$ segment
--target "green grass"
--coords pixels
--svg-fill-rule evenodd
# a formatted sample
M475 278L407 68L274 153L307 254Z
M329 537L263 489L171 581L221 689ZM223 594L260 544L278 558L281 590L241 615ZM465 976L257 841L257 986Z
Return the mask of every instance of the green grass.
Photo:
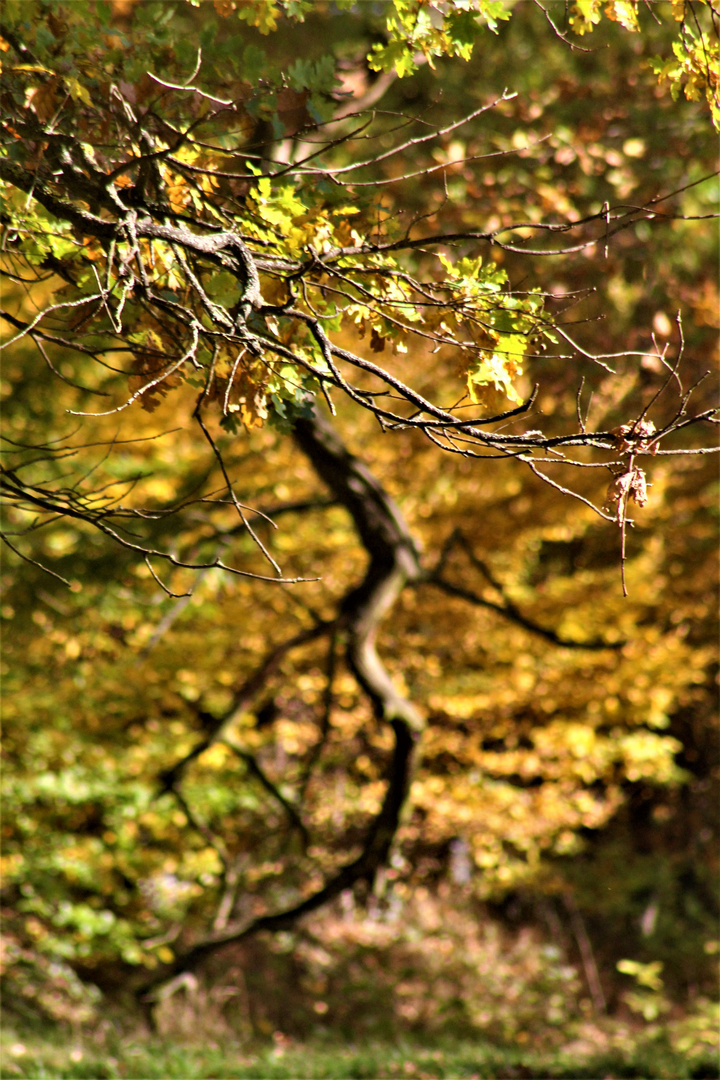
M1 1077L29 1080L176 1080L394 1080L534 1080L620 1080L625 1077L640 1080L717 1080L720 1074L714 1054L692 1058L674 1052L663 1043L645 1044L578 1059L562 1052L540 1054L527 1047L514 1049L473 1041L430 1048L408 1043L347 1046L324 1041L278 1049L268 1046L251 1048L238 1044L171 1043L165 1040L135 1037L126 1039L108 1038L101 1048L88 1039L64 1042L30 1033L11 1032L4 1037Z

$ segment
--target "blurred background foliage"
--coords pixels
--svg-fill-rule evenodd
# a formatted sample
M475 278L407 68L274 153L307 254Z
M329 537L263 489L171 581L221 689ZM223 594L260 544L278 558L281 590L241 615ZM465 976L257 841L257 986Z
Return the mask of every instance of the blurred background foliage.
M471 604L422 583L406 588L381 633L379 648L392 674L428 718L422 759L392 861L369 895L349 895L286 933L225 948L154 1007L163 1032L190 1035L199 1015L213 1038L326 1035L393 1039L399 1032L593 1051L613 1046L610 1016L704 1060L712 1041L718 951L717 462L712 456L654 459L649 500L628 537L628 599L620 591L618 528L540 482L519 464L446 457L411 432L380 435L372 417L338 401L338 427L399 505L432 566L455 534L445 572L480 602ZM334 505L293 442L267 423L224 436L223 457L246 502L277 519L277 532L255 522L288 576L320 579L285 588L206 572L174 571L162 593L146 566L69 517L23 537L23 553L62 574L71 588L9 551L3 568L4 805L2 857L6 1011L76 1023L97 1020L101 996L129 1007L132 988L198 936L290 904L343 862L381 802L389 741L334 648L310 644L283 658L246 711L187 769L180 794L162 789L162 776L201 738L206 717L220 716L269 648L307 626L307 610L328 618L350 581L360 579L366 557L344 509ZM596 430L610 430L650 398L662 381L651 339L678 350L678 312L685 339L684 379L690 384L715 363L717 328L717 228L701 218L718 210L715 148L703 94L674 98L653 72L653 57L673 57L680 11L706 17L704 5L661 4L636 33L592 2L573 6L595 30L563 40L533 3L476 8L489 21L468 61L429 51L432 66L402 42L402 17L417 5L395 2L400 28L394 45L385 3L18 4L8 0L5 19L22 24L32 47L52 46L82 73L101 62L140 93L147 69L190 72L203 46L202 85L244 95L247 136L253 146L285 138L300 111L321 122L334 114L338 83L359 99L386 77L380 124L410 113L439 128L510 89L517 97L416 153L413 169L444 168L409 182L396 181L396 158L366 167L377 219L395 229L424 213L428 229L489 230L514 221L576 221L610 203L649 203L683 217L630 227L607 244L553 257L495 252L514 285L526 280L572 304L582 348L620 355L613 380L597 365L586 372L583 399ZM177 417L194 392L181 388L123 426L118 415L82 420L67 474L93 469L97 483L124 484L135 506L176 502L223 485L206 443ZM4 436L16 450L28 430L66 438L67 410L87 407L83 366L75 359L51 381L42 355L23 344L3 357ZM239 565L257 568L257 549L225 516L205 517L189 509L147 524L151 540L189 552L220 540ZM551 425L574 414L579 374L564 359L539 355L528 362L523 391L540 382L537 409ZM413 348L392 363L431 391L462 385L451 349L432 356ZM606 641L604 650L561 647L497 614L505 601L569 642ZM29 319L58 284L49 280L46 294L5 283L3 305ZM81 15L101 11L116 35L88 57ZM602 501L603 475L587 469L578 482L582 495ZM454 4L423 4L436 30ZM706 407L718 389L715 375L698 392ZM657 426L675 405L658 401ZM382 73L361 61L373 49Z

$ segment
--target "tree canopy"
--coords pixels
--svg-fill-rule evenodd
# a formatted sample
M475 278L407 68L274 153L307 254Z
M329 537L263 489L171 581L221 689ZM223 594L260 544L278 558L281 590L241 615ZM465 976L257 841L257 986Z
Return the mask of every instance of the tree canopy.
M717 10L706 2L515 4L494 0L107 2L5 1L1 33L3 123L0 155L5 409L2 480L7 684L5 871L11 953L31 971L18 994L41 995L48 957L102 986L125 970L141 996L225 946L265 930L280 931L349 892L390 903L447 877L487 903L512 895L570 896L599 918L637 920L660 896L652 957L667 957L688 873L695 902L676 982L684 986L713 925L699 860L710 870L709 786L718 768L711 732L716 632L716 342L717 176L712 125L719 126ZM613 879L601 896L582 878L591 864ZM650 818L658 830L627 858Z

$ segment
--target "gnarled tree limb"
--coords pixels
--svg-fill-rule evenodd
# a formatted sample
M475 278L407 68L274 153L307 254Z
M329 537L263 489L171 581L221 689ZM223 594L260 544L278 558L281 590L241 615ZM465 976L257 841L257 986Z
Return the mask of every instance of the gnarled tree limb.
M366 466L348 451L330 424L316 413L309 419L297 422L293 437L338 502L347 509L370 559L363 580L342 599L338 620L294 638L296 645L333 627L342 628L347 636L347 660L357 680L372 703L377 719L392 726L395 742L386 773L387 786L381 807L368 829L361 853L334 873L318 891L286 909L257 918L196 943L141 986L139 993L145 1002L153 1002L162 984L182 971L189 970L225 944L237 943L262 931L275 931L291 927L300 917L316 910L359 882L372 883L379 869L386 863L402 817L417 762L424 721L415 706L399 692L376 650L377 629L407 584L421 577L419 549L400 511ZM177 784L186 765L219 734L222 721L210 737L165 776L166 783ZM243 687L243 701L260 680L253 676ZM268 662L272 663L278 650L274 650L262 670L264 683Z

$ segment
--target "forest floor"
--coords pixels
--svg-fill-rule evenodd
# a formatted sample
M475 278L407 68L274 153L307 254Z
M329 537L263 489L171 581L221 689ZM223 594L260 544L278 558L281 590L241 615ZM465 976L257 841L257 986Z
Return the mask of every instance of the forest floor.
M342 1041L315 1040L303 1045L281 1038L262 1045L207 1038L184 1041L136 1036L105 1036L101 1042L88 1036L7 1028L3 1033L0 1077L33 1080L104 1080L117 1077L126 1080L294 1080L380 1080L386 1078L409 1080L507 1080L586 1080L619 1080L626 1077L641 1080L719 1080L720 1070L716 1052L710 1050L698 1056L679 1053L661 1039L643 1040L598 1053L570 1045L552 1052L534 1050L532 1046L504 1047L477 1041L450 1042L430 1047L411 1042L350 1044Z

